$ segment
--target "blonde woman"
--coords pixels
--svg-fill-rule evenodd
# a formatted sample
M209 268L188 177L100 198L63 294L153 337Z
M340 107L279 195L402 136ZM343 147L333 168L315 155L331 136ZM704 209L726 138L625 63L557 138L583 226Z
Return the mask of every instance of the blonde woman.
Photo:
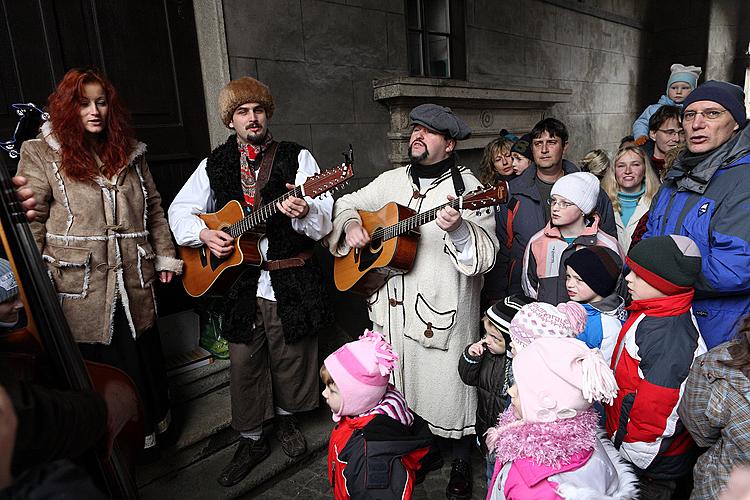
M513 141L505 137L498 137L492 141L485 147L482 160L481 159L479 180L484 184L494 185L500 180L509 180L516 176L513 171L513 164L510 150L513 145Z
M612 201L620 246L625 252L630 247L631 241L638 222L649 209L651 202L659 187L660 183L652 167L648 156L638 147L629 146L621 149L615 154L612 167L606 170L600 185Z
M594 149L589 152L581 159L580 164L582 171L591 173L601 180L610 166L610 160L608 155L604 150L598 149Z

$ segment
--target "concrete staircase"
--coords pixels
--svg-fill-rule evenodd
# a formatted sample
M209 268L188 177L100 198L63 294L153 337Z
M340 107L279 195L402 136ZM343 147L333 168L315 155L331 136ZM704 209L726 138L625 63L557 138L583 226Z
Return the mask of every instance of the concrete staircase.
M326 447L332 426L330 411L324 404L317 410L299 415L299 419L308 444L307 454L293 461L282 452L280 445L273 437L273 427L266 430L271 446L271 455L251 472L241 483L230 488L221 487L216 480L221 470L232 458L238 436L230 427L231 415L229 389L229 361L218 360L213 363L170 378L170 387L173 404L173 421L162 446L159 461L138 468L136 478L142 500L166 500L175 498L208 499L229 499L254 496L253 491L265 489L282 475L286 475L307 464L314 455Z

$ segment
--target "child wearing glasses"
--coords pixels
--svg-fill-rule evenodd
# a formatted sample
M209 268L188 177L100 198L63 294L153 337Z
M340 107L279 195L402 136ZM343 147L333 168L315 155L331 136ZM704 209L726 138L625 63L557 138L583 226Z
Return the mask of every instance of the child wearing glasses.
M565 260L577 250L584 247L603 246L615 252L622 260L622 252L616 239L599 229L599 215L594 212L600 187L598 178L589 172L577 172L563 176L552 186L549 202L551 214L550 222L530 239L524 254L522 276L522 286L525 294L539 301L556 305L569 299L566 287L565 268Z

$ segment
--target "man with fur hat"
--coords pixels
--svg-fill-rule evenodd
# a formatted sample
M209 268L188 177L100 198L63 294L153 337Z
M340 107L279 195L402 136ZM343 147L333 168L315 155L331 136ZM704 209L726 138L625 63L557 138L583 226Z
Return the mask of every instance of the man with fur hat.
M225 295L225 320L222 334L229 342L232 425L241 435L235 455L217 479L224 486L232 486L240 481L271 452L263 433L263 422L276 417L276 435L288 457L298 457L306 452L306 443L293 414L317 408L317 334L330 323L331 314L324 298L319 267L311 257L314 244L331 230L332 199L328 196L318 199L290 197L277 205L278 212L269 219L265 237L260 244L267 260L261 268L249 267ZM188 246L206 245L216 257L225 258L233 251L233 240L226 232L208 229L195 214L216 211L232 200L238 200L248 209L277 198L320 170L309 150L295 143L275 141L268 128L274 109L273 98L267 86L253 78L245 77L229 82L219 94L219 109L223 123L235 132L202 162L180 191L169 209L169 222L178 244Z
M466 345L479 339L480 294L482 275L493 266L497 249L492 210L460 211L445 206L438 212L436 222L421 225L416 259L413 269L407 274L393 276L367 300L375 330L383 332L396 351L402 354L402 362L393 372L394 385L403 393L410 407L427 421L432 432L446 440L446 444L453 447L453 467L447 491L448 498L468 498L472 495L469 455L473 441L477 400L476 389L463 384L456 369L451 370ZM353 248L362 248L369 244L370 236L362 225L358 210L376 211L389 202L395 202L421 213L442 205L452 198L482 186L468 168L459 165L454 151L457 141L467 138L471 131L464 121L448 108L432 104L422 104L410 112L412 129L409 145L410 165L386 171L362 189L337 199L334 209L334 229L325 242L335 256L344 256Z
M745 95L741 88L730 83L718 81L708 81L696 88L685 100L683 106L683 124L688 149L678 156L665 178L651 205L645 238L662 235L676 234L688 236L695 241L701 252L702 264L700 274L694 286L696 293L693 307L700 331L709 349L734 337L739 320L750 312L750 188L750 132L746 126Z

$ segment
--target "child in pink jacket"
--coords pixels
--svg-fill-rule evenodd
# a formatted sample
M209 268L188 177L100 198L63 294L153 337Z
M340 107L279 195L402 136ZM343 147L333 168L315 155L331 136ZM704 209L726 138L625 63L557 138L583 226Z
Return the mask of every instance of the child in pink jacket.
M584 343L572 338L540 338L527 345L513 358L514 385L509 391L513 405L501 415L497 426L487 432L487 445L496 455L495 469L487 496L488 500L511 499L521 500L594 499L635 499L637 480L609 441L598 437L598 416L591 406L594 401L611 402L618 392L614 376L597 349L589 349Z

